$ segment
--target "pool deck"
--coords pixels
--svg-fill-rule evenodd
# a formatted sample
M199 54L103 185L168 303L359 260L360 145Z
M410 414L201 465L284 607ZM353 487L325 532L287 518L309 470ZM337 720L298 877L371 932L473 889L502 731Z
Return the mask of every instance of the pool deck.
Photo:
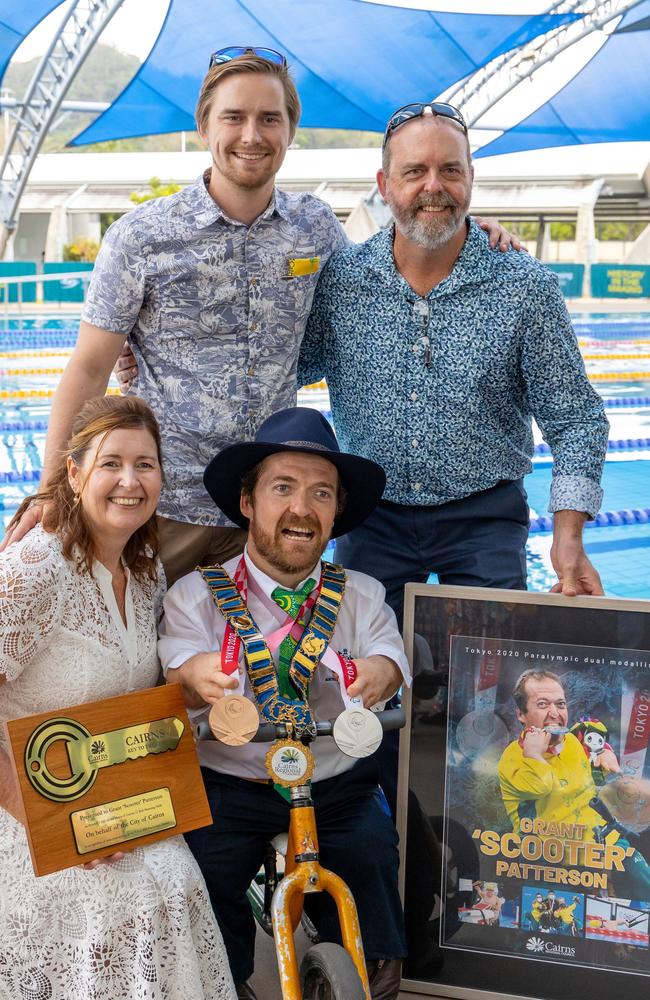
M650 298L646 297L637 298L574 298L565 300L570 313L584 312L589 313L650 313ZM73 302L63 303L50 302L46 303L38 302L34 303L26 303L21 306L17 303L0 303L0 319L3 313L16 317L31 315L58 313L80 315L81 311L81 306Z
M631 299L629 298L623 299L608 298L602 299L589 298L567 299L567 306L571 314L580 312L591 313L650 313L650 298L644 297Z

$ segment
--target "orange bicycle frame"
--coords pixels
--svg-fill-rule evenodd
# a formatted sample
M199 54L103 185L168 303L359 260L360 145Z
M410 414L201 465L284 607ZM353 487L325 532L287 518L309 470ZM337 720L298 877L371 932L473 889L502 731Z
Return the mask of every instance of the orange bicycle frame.
M303 908L304 896L309 893L326 892L334 899L337 909L343 945L353 961L364 988L366 1000L371 1000L356 904L350 890L339 876L320 865L314 808L309 785L300 785L291 789L292 796L288 842L284 875L280 881L273 896L271 912L283 1000L303 1000L294 939L294 932L299 923Z

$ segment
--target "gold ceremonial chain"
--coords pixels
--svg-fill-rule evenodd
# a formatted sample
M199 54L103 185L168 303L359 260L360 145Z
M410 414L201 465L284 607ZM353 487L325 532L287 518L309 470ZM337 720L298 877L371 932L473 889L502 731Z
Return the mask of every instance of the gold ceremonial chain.
M290 676L302 699L293 700L280 695L275 664L271 653L236 585L227 572L219 565L198 569L210 590L215 604L243 645L248 677L261 714L266 721L291 725L297 736L313 723L312 714L306 699L310 681L332 638L345 590L345 571L338 566L323 561L320 589L310 620L293 655L289 670Z

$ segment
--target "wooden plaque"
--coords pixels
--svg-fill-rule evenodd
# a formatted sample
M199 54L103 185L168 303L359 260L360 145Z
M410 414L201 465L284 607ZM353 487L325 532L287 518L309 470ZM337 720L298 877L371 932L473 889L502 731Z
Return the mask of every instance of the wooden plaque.
M22 799L34 874L40 876L210 824L212 819L197 759L192 732L178 685L169 685L139 691L112 699L84 704L6 722L10 756Z

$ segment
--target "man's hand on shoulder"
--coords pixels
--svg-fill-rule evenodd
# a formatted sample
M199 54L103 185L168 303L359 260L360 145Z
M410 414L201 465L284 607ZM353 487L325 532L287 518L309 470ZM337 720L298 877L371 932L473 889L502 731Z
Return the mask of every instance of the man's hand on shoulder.
M395 663L386 656L376 655L365 658L355 659L357 670L357 677L347 691L352 698L361 695L364 707L368 708L391 697L399 688L403 680L401 672Z
M554 513L554 533L551 551L551 561L559 581L550 590L554 593L561 593L565 596L588 595L602 595L604 592L598 572L587 557L582 540L582 532L586 514L577 511L563 510Z
M474 220L481 229L487 233L489 244L492 249L498 248L501 252L506 252L510 249L527 252L526 246L521 242L517 236L513 234L503 226L495 219L480 217L474 217Z
M185 702L188 708L200 708L208 704L214 704L225 695L226 689L232 689L238 687L238 679L236 675L227 675L221 671L221 656L220 652L196 654L187 660L178 668L169 670L167 674L167 683L180 683Z
M126 340L114 368L114 373L119 385L120 390L123 395L127 393L138 374L138 366L132 350Z
M32 503L23 513L18 521L8 528L0 544L0 553L9 545L19 541L34 527L41 521L46 504L40 503Z

